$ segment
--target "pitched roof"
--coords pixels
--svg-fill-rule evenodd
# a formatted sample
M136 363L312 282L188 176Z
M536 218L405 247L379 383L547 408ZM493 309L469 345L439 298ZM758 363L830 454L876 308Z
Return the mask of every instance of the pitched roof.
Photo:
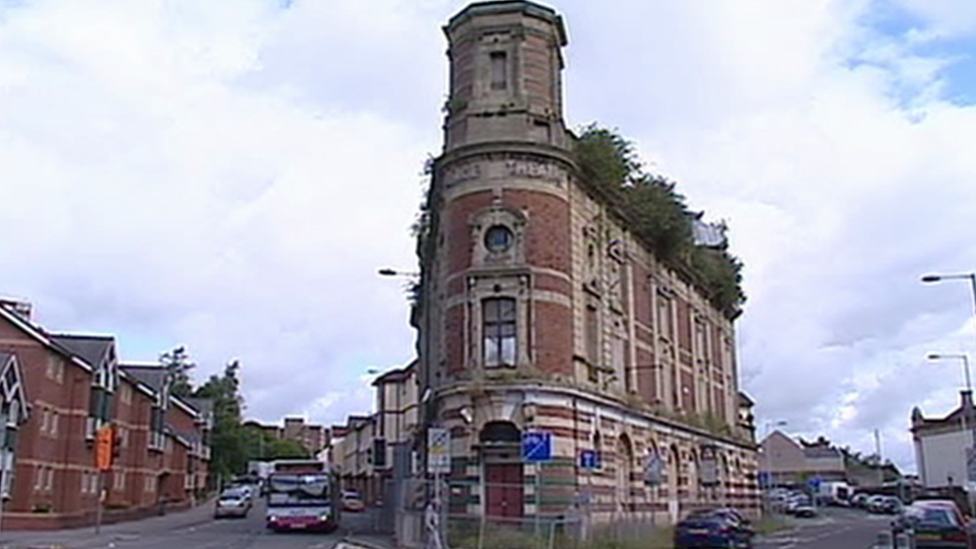
M159 391L162 387L166 376L166 372L164 368L157 364L127 364L123 363L118 366L123 372L131 376L138 381L146 385L155 391Z
M95 367L99 367L111 358L111 354L115 343L114 336L106 335L92 335L59 333L49 334L52 339Z
M213 413L214 407L214 400L209 398L204 398L189 397L181 399L196 410L202 415L209 415Z
M827 446L818 445L806 447L803 450L806 457L815 459L820 458L838 458L842 457L842 453L838 449Z
M48 336L40 326L26 319L5 307L0 307L0 319L4 319L16 328L43 345L50 350L54 351L64 356L70 360L76 365L90 372L94 369L92 365L72 351Z

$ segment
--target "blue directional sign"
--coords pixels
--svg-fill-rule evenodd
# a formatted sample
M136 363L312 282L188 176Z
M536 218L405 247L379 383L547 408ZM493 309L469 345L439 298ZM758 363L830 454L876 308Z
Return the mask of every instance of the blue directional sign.
M527 463L550 462L552 458L552 437L550 432L536 430L523 433L522 438L521 452L523 461Z
M585 469L596 469L600 468L600 455L596 450L590 449L585 449L580 451L579 458L579 467Z
M760 487L767 487L771 485L772 478L769 472L764 471L760 471L757 476L757 480Z
M821 486L822 479L818 477L813 477L808 480L808 485L811 491L815 491L819 490L820 484Z

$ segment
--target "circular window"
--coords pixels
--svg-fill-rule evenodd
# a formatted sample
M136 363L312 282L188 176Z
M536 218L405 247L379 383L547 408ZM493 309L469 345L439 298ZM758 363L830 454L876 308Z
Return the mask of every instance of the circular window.
M506 251L510 248L514 240L514 236L512 232L509 228L502 225L496 225L489 228L485 234L485 246L489 252L497 253Z

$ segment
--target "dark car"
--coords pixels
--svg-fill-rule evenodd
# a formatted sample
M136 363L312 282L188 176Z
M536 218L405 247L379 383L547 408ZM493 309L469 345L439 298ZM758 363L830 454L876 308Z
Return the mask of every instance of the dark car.
M674 549L697 549L728 548L751 549L754 532L751 528L748 520L742 518L736 511L726 508L694 512L676 525L674 533Z
M892 524L893 533L908 532L915 538L915 545L916 549L939 548L968 549L972 547L966 521L954 503L938 501L917 501L904 509L902 513Z

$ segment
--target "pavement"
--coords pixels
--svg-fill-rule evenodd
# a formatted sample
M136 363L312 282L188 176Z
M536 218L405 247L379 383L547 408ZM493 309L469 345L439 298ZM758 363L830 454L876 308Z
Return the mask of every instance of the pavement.
M188 549L200 545L206 547L255 547L269 545L276 547L313 547L317 549L396 549L390 536L372 535L358 523L367 523L372 519L365 514L348 522L348 527L333 536L308 538L268 535L263 526L263 505L259 506L248 521L213 521L213 501L209 500L189 510L133 521L102 526L97 535L93 526L81 528L47 531L14 531L0 532L0 549L119 549L156 546L160 544L168 548L176 544Z
M94 526L70 529L42 531L0 531L0 549L84 549L110 547L116 542L131 539L135 536L143 535L147 533L161 533L190 527L213 521L213 504L211 499L193 508L187 510L149 518L101 526L97 535Z

